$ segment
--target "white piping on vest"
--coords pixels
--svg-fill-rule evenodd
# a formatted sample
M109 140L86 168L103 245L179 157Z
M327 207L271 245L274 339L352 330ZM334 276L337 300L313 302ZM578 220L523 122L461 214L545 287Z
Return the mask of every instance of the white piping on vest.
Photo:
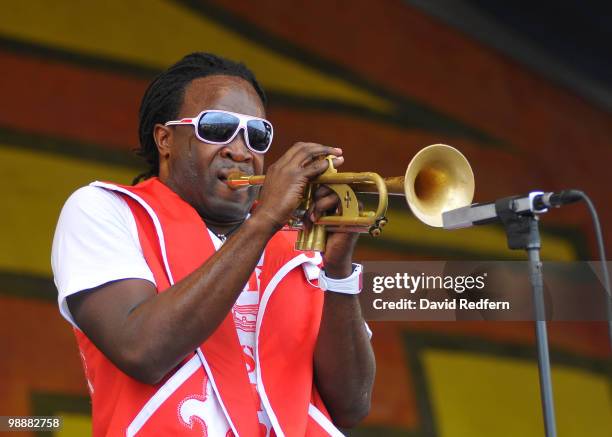
M96 181L89 185L120 192L127 195L137 201L147 212L153 221L160 245L160 249L164 265L170 286L174 285L174 282L167 258L165 245L165 241L160 221L153 209L139 196L124 188L111 184ZM159 389L141 410L134 419L128 428L127 435L132 436L136 433L159 407L181 384L185 382L187 378L183 379L178 385L173 385L171 392L163 391L167 384L177 374L175 373L164 386ZM190 363L196 358L200 361L205 370L228 422L236 437L240 437L229 415L220 395L218 390L210 368L199 347L196 354L188 363ZM159 393L161 402L151 404L155 406L153 410L148 410L149 403L156 399ZM131 435L130 430L133 426L137 427Z
M333 437L345 437L326 416L315 406L311 403L309 406L308 411L309 416L323 428L327 432Z
M238 437L239 434L231 419L229 414L223 402L219 391L215 381L212 376L212 372L208 363L205 358L203 353L198 346L197 355L205 369L217 398L227 420L235 436Z
M131 422L126 431L126 437L133 437L144 425L160 406L187 380L201 367L198 357L195 355L171 376L147 402Z
M277 418L272 408L263 384L261 373L261 365L259 359L259 338L262 321L268 302L273 292L282 279L294 268L304 263L314 261L304 254L300 254L283 265L272 278L268 284L261 298L257 317L256 326L255 356L256 364L257 388L262 402L275 432L278 437L283 437L284 435Z
M120 192L127 195L137 201L147 212L153 221L160 245L161 254L166 272L170 285L174 284L173 277L169 267L165 245L165 241L162 228L159 220L153 209L139 196L126 189L113 184L112 184L97 181L90 184L90 185Z

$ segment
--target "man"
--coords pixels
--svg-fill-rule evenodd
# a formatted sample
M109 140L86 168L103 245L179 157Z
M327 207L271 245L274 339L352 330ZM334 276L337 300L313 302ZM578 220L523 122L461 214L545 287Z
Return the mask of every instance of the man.
M306 184L329 166L320 156L333 155L334 166L343 164L342 150L313 143L297 143L268 169L257 207L249 217L257 193L255 189L232 190L226 183L229 173L263 174L264 154L272 141L272 126L265 118L265 95L247 67L210 54L192 53L158 76L145 92L140 111L140 152L152 166L145 181L131 187L99 182L75 191L62 210L53 244L52 262L61 312L74 326L91 394L94 435L337 435L337 427L355 426L368 412L374 373L374 358L357 299L359 268L351 263L356 234L330 234L323 257L324 271L318 272L319 257L294 251L295 232L279 232L297 208ZM328 188L317 191L315 206L305 220L314 220L324 212L337 209L338 199ZM325 292L312 283L318 278Z

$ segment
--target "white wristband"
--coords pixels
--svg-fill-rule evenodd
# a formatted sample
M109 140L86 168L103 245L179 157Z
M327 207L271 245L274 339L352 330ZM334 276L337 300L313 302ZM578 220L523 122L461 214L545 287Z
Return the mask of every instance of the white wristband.
M362 286L362 265L353 263L353 272L349 277L341 279L334 279L326 277L324 270L321 269L318 280L319 288L324 291L328 291L347 294L357 294L361 292Z

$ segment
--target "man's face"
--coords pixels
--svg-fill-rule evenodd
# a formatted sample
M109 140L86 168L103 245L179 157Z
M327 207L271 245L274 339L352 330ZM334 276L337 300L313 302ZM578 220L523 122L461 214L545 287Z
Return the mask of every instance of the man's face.
M207 144L197 139L193 126L175 126L169 140L169 153L166 164L160 165L160 178L184 199L193 206L204 220L213 224L228 224L242 221L250 209L257 194L257 189L231 190L225 182L228 173L235 171L250 174L263 174L263 155L250 151L245 143L242 129L230 144L224 145ZM238 77L219 75L196 79L187 86L182 106L176 119L192 117L207 109L219 109L264 118L266 113L258 95L250 83ZM160 161L165 160L160 155Z

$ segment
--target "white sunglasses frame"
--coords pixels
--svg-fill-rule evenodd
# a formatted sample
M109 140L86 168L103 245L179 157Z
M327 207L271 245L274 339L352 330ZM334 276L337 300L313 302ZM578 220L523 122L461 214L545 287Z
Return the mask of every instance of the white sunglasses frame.
M271 122L265 119L246 115L229 111L214 109L208 109L201 112L195 117L184 118L179 120L175 120L164 123L164 126L185 125L190 125L194 126L195 134L199 140L205 143L217 145L226 145L233 141L242 129L245 142L249 150L258 154L265 154L270 148L272 143L274 130ZM207 140L201 137L198 131L198 125L201 118L205 113L215 112L227 114L237 117L239 120L239 125L231 137L227 141L219 142ZM267 148L263 151L259 151L253 148L250 144L248 136L247 122L253 120L266 122L270 127L270 140Z

